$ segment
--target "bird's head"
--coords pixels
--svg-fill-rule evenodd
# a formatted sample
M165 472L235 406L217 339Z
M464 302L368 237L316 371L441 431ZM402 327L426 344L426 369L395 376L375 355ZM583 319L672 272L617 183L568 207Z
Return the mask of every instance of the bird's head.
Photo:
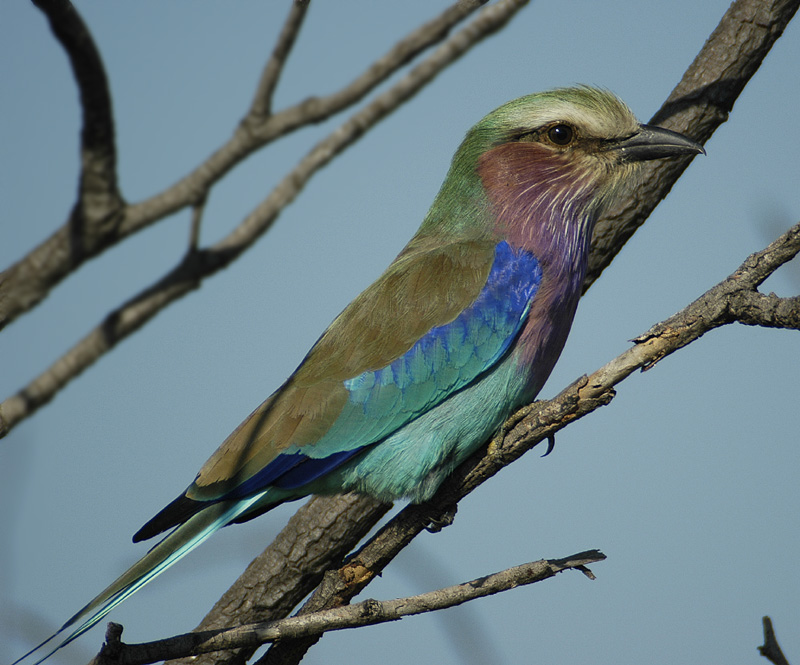
M647 160L704 153L702 146L676 132L639 123L629 108L611 92L582 85L533 94L509 102L488 114L469 131L454 157L447 178L414 240L407 246L406 253L454 238L480 238L491 241L502 239L533 252L548 269L570 274L576 285L583 280L594 222L611 203L636 180L637 166Z
M511 225L528 220L533 213L539 221L558 225L575 222L588 226L633 178L641 162L654 159L704 153L700 145L676 132L639 123L629 108L613 94L605 90L582 86L533 94L505 104L488 115L472 129L464 143L469 148L473 142L479 153L474 162L483 187L496 209Z
M605 90L583 86L532 94L507 103L487 115L470 130L454 158L448 180L477 203L476 190L486 197L496 223L511 235L547 232L563 235L564 227L571 227L580 236L590 235L593 221L633 178L640 163L647 160L703 153L701 145L676 132L639 123L629 108L613 94Z

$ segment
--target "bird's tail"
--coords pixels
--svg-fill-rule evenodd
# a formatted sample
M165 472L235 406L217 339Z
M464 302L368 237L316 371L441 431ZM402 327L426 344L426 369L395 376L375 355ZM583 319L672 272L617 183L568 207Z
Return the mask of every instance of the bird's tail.
M103 591L72 617L52 636L11 664L16 665L30 658L33 665L38 665L99 622L118 605L203 542L218 530L246 512L266 494L268 490L242 500L215 503L195 515L174 530ZM70 633L53 647L51 642L71 629Z

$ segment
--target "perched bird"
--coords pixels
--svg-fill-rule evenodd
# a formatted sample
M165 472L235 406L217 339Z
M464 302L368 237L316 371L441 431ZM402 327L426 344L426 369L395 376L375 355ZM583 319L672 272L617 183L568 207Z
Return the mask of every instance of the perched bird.
M260 406L223 442L184 492L133 535L136 542L172 530L162 541L73 617L51 639L75 627L46 657L100 621L108 612L225 525L247 521L283 502L310 495L356 491L388 502L404 496L416 502L428 499L447 475L496 431L513 409L534 399L549 375L564 345L580 297L594 221L634 177L638 161L703 153L703 147L675 132L641 124L620 100L607 91L579 86L530 95L507 103L486 116L469 131L455 155L443 185L419 229L386 271L333 321L288 380Z

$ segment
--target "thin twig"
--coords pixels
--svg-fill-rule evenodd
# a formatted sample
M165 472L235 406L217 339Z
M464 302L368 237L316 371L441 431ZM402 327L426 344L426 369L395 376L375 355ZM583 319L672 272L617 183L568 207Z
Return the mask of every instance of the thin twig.
M594 576L586 565L604 560L606 556L597 550L591 550L560 559L541 560L514 567L457 585L409 597L386 601L368 599L355 604L296 617L224 630L189 633L150 643L128 645L120 642L117 625L113 624L107 643L93 663L97 665L112 661L117 665L145 665L163 660L233 649L256 648L266 643L284 639L296 639L329 631L347 629L399 620L405 617L457 606L470 601L549 579L566 570L577 570L593 580Z
M310 97L300 103L264 117L255 104L256 113L248 114L228 141L188 175L159 194L129 207L119 232L121 237L136 232L188 204L195 192L209 189L231 169L252 153L273 141L297 129L322 122L345 109L356 104L420 53L444 39L454 27L487 0L469 0L455 3L434 19L411 32L342 89L323 97ZM485 34L477 34L470 47L506 23L528 0L501 0L498 14L505 14L505 20ZM386 112L395 110L395 105Z
M310 4L311 0L293 0L286 20L270 57L264 69L255 94L248 116L262 122L271 114L273 96L285 64L298 35Z
M775 665L789 665L788 661L785 657L779 645L769 616L764 616L762 619L764 634L764 645L758 647L759 653Z
M196 252L199 246L202 220L203 213L205 209L206 198L202 198L195 203L192 208L192 215L190 227L189 242L189 253L192 254Z

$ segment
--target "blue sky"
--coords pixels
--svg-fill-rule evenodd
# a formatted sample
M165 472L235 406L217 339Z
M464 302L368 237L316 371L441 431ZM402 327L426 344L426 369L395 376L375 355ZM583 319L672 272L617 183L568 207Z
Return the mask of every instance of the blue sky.
M318 175L272 229L241 260L174 305L73 382L44 408L0 443L0 490L3 539L0 543L0 662L8 662L59 625L146 550L129 542L132 533L184 488L219 442L290 373L329 321L387 265L415 230L443 179L452 154L467 129L491 109L525 93L571 83L599 84L618 93L644 121L659 107L727 8L725 0L609 3L540 0L525 8L507 29L483 43ZM799 334L732 326L712 333L652 369L621 384L614 403L562 432L550 457L527 456L463 501L453 527L417 538L367 594L388 599L426 591L532 560L599 547L610 557L594 567L596 582L571 574L445 612L377 627L328 635L308 654L306 663L382 662L492 663L758 662L762 615L771 614L787 657L800 659L800 578L793 557L800 546L800 501L797 393ZM800 26L791 23L724 123L672 192L582 301L566 350L541 396L546 397L625 350L629 340L689 303L800 218L798 153ZM94 2L76 2L105 57L116 113L121 188L128 201L142 200L177 180L226 140L246 109L285 12L285 3ZM0 266L9 265L64 223L76 190L79 111L71 73L43 18L31 4L0 3L0 196L4 205ZM187 245L189 216L183 211L90 262L54 290L46 302L0 334L1 396L14 393L97 324L109 310L173 267ZM447 5L437 1L327 3L315 1L275 99L278 108L342 86L403 34ZM227 529L112 614L129 642L150 640L189 630L290 516L290 505L244 526ZM287 138L247 160L213 191L204 216L201 242L211 244L232 229L311 146L344 119L340 117ZM66 665L87 662L103 638L100 627L53 660ZM788 296L800 292L800 269L790 263L763 287Z

